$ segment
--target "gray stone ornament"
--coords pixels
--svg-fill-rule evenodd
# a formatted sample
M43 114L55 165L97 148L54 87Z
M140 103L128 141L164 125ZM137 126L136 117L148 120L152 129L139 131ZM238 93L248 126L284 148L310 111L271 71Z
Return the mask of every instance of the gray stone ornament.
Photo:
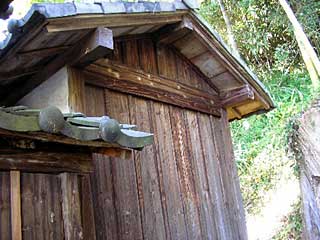
M115 119L112 119L108 117L103 117L100 122L100 124L99 129L101 138L105 141L110 142L116 142L120 136L121 132L120 125Z
M41 129L42 130L49 133L58 133L64 128L65 122L64 117L62 113L58 108L53 106L49 106L49 107L42 109L41 110L39 114L39 125Z

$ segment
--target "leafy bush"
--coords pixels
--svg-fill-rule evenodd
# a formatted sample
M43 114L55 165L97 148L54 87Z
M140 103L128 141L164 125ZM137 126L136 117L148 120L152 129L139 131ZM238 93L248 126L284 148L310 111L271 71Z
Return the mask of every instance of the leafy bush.
M287 156L286 150L290 119L307 107L312 98L310 83L310 79L307 73L302 70L296 70L289 73L285 73L278 71L273 71L269 76L266 72L260 77L266 84L273 95L277 108L266 114L253 116L247 119L232 122L231 127L233 136L235 155L239 173L242 193L246 210L250 213L258 212L262 204L265 192L273 188L283 173L284 166L293 167L293 162Z

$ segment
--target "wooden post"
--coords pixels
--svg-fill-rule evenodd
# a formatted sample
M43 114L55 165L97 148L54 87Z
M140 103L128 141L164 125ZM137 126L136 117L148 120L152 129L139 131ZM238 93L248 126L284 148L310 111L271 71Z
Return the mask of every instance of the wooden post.
M10 171L10 184L11 192L10 190L11 202L11 217L12 235L12 239L15 240L21 240L22 238L21 225L21 202L20 181L20 171Z

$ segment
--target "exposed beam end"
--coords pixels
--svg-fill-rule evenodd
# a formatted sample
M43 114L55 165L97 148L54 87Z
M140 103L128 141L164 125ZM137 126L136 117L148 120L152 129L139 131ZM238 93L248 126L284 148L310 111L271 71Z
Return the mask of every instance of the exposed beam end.
M191 21L187 18L183 18L181 22L167 26L154 33L154 35L155 41L159 43L168 45L180 39L193 31L193 25Z
M87 41L87 42L84 47L83 46L82 52L79 57L73 65L77 66L78 67L84 67L92 63L101 58L103 58L112 53L114 47L112 30L102 27L98 27L92 34Z
M254 90L249 85L245 85L238 88L230 90L231 91L224 92L220 94L221 102L222 107L226 108L231 107L238 105L242 102L250 100L254 100L255 98Z

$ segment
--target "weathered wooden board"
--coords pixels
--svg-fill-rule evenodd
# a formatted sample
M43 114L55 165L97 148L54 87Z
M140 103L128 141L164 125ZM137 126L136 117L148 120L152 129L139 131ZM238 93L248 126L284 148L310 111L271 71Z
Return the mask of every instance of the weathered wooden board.
M21 186L22 220L22 231L23 239L28 240L37 240L46 239L55 240L64 239L64 232L62 211L61 200L62 202L61 183L59 175L44 174L22 173L21 176Z
M202 239L201 234L201 230L199 217L198 198L195 191L194 174L191 161L193 160L190 156L189 147L191 143L187 141L187 134L188 130L184 117L183 110L179 109L175 107L170 107L170 116L172 124L172 130L173 146L175 153L181 191L181 198L185 214L185 219L188 236L191 239Z
M154 117L155 130L154 128L155 136L155 143L158 155L158 168L161 173L162 193L162 203L166 213L166 217L165 221L168 226L169 235L171 239L187 239L187 232L181 195L181 191L179 181L175 156L171 129L175 125L171 125L169 109L169 106L159 103L152 103L152 113ZM163 129L169 129L166 131Z
M211 125L210 117L206 115L200 114L198 116L199 128L201 139L202 150L204 155L204 162L206 170L208 181L208 188L210 196L209 200L212 207L214 213L213 216L215 224L215 230L217 235L217 239L232 239L229 226L230 224L226 210L225 199L223 198L225 189L221 182L221 178L222 178L219 167L219 158L221 157L221 153L217 147L214 141L221 141L221 139L215 139Z
M87 82L93 84L104 87L123 92L127 92L136 95L145 97L179 106L212 114L220 117L219 106L220 103L218 97L196 89L183 84L179 84L172 80L145 73L145 72L106 61L99 61L98 64L93 64L87 67L85 72L87 75ZM163 72L168 71L163 68Z
M218 239L218 233L215 220L215 213L213 209L215 207L211 203L211 199L210 199L212 195L209 189L209 184L207 176L208 173L205 161L204 150L205 152L204 145L200 142L204 140L202 140L202 135L199 130L201 126L205 127L199 123L198 115L196 112L188 111L184 113L186 121L188 131L187 132L189 147L191 161L194 174L194 182L196 191L196 195L199 202L199 209L200 221L202 233L202 239Z
M120 159L112 159L112 168L114 189L116 198L115 204L118 223L118 233L120 239L142 239L142 230L139 204L137 191L136 173L135 166L133 161L124 161ZM106 105L107 113L110 117L118 119L120 121L130 122L130 112L128 104L128 97L122 94L113 92L106 90Z
M148 73L158 74L157 62L156 59L155 54L156 54L154 50L155 48L153 41L149 38L150 39L144 39L138 40L139 54L139 58L140 66L142 70Z
M164 214L161 202L161 194L159 174L157 163L157 159L155 146L145 148L142 152L135 152L134 159L136 167L136 171L138 187L139 201L141 212L141 219L143 227L143 234L146 239L164 239L168 238L165 225ZM140 128L145 131L152 131L155 126L151 112L151 104L142 99L130 96L129 99L131 122L139 125Z
M240 189L239 178L237 174L237 170L233 155L231 134L227 117L227 113L224 111L222 111L223 114L221 119L210 117L211 122L211 126L213 130L214 134L214 140L218 150L220 154L219 153L218 163L220 168L221 174L221 178L223 185L224 198L224 202L226 205L226 211L225 211L228 215L228 219L231 236L231 239L237 238L242 239L247 239L247 233L245 217L242 200Z
M20 149L4 148L0 147L0 169L5 170L20 170L28 172L60 172L67 171L72 172L87 173L93 171L91 157L91 153L87 153L73 152L67 153L60 151L29 150L25 149Z
M91 182L89 173L80 177L81 191L80 195L81 207L81 218L83 230L83 239L97 240L96 239L96 228L94 216L94 208Z
M11 213L10 208L11 210L10 191L10 174L11 173L2 171L1 173L0 171L0 239L11 239Z
M71 173L60 173L61 185L62 211L64 231L64 239L66 240L83 239L83 228L81 218L81 204L80 195L81 197L79 186L80 186L79 182L79 178L77 174Z
M94 213L95 223L96 238L100 240L107 239L119 239L118 235L118 231L117 210L115 204L115 192L113 182L113 177L111 161L113 161L109 158L99 154L94 154L94 173L90 175Z
M105 100L104 94L104 90L100 88L89 85L86 85L85 87L86 95L85 93L86 99L86 115L89 116L103 116L107 113L105 113L105 109L104 98Z

